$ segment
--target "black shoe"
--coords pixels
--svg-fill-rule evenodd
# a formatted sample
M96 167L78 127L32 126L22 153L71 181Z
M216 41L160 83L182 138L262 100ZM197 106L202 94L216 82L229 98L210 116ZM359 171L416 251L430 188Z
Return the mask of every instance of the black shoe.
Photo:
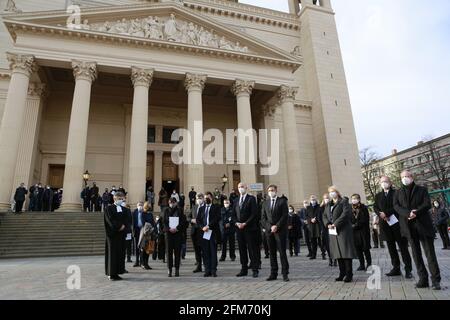
M168 273L168 277L172 277L172 270L169 270Z
M221 258L220 258L219 262L223 262L227 259L223 257Z
M360 267L356 270L359 271L364 271L367 269L363 266L358 266Z
M264 259L269 259L270 256L269 255L265 255Z
M334 280L337 282L342 282L344 280L344 276L340 276Z
M131 259L127 259L127 263L132 263L133 261Z
M212 272L212 277L216 278L217 277L217 273L216 272Z
M241 271L240 273L235 276L239 277L243 277L248 276L248 271Z
M293 257L293 253L290 253L290 257Z
M441 288L440 283L434 283L432 286L432 290L438 291L442 289Z
M413 277L412 273L410 271L406 271L405 276L406 279L412 279Z
M300 255L297 253L294 255L297 257Z
M212 274L210 272L206 272L204 275L204 277L211 277Z
M338 265L338 263L336 259L333 264L334 267L337 267Z
M383 245L380 247L383 249L386 247Z
M253 271L253 276L252 274L253 278L258 278L259 274L259 272L257 271Z
M148 265L146 265L142 267L146 270L152 270L152 268Z
M288 276L286 275L283 276L283 281L285 282L289 282L290 280Z
M273 281L277 280L277 275L269 275L271 276L267 278L266 281Z
M313 255L310 253L306 256L309 258Z
M176 269L175 273L175 277L179 277L180 276L179 272L179 269Z
M329 266L332 267L333 267L333 260L331 259L329 259Z
M346 283L349 283L353 281L353 276L346 276L343 281Z
M378 249L380 247L376 246L375 245L374 249Z
M316 260L316 257L314 256L312 256L308 259L311 260Z
M429 288L429 283L425 281L419 281L415 286L415 288Z
M123 273L126 274L130 273L126 270L125 269Z
M322 255L322 260L327 260L326 257L326 255Z
M132 266L135 267L139 267L141 266L137 263L136 263Z
M118 275L116 276L110 277L110 280L115 281L119 281L124 279Z
M193 270L193 273L201 273L202 271L202 269L200 268L195 268L197 269Z
M395 269L391 270L388 274L387 272L386 276L391 277L397 276L401 276L402 274L400 270L396 270Z
M236 259L236 257L232 257L231 260L233 263Z

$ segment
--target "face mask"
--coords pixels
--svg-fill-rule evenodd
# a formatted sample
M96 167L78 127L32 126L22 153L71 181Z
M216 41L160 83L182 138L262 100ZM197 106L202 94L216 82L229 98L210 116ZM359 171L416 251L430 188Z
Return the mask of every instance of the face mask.
M169 205L170 208L175 208L176 205L172 203L170 204Z
M137 207L139 211L143 211L144 207L143 206L139 206Z
M403 177L402 180L403 185L407 186L411 185L412 181L413 180L409 177Z
M203 203L203 200L198 199L197 202L197 203L200 207Z
M242 195L246 193L246 189L244 188L239 188L239 193Z
M294 211L295 210L291 209L290 208L289 213L293 213Z
M210 200L212 199L206 198L205 202L206 200L206 204L211 204L212 201Z
M50 189L50 187L47 187L47 189Z
M359 203L359 200L355 199L351 199L353 200L351 201L353 205L355 205Z
M381 188L382 186L383 190L386 190L390 188L390 184L386 182L382 182L384 183L381 183Z
M330 200L328 199L324 199L324 203L327 204L328 204Z
M307 208L308 204L305 203L303 204L304 208Z
M123 200L116 200L115 202L116 206L122 206L124 202Z
M230 204L224 204L224 207L228 209L230 206Z
M435 202L434 205L437 209L438 208L440 207L440 204L437 202Z
M269 197L273 199L274 198L275 198L277 194L275 193L277 192L268 192Z
M334 192L330 192L329 196L333 199L336 199L338 197L337 192L333 191Z
M316 200L312 200L311 203L312 206L314 206L318 203L317 202Z

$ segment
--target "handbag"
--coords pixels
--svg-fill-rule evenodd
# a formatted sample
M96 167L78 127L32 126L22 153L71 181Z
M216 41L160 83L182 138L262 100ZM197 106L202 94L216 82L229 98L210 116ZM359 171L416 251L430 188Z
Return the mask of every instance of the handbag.
M154 253L155 249L155 241L153 240L149 240L146 244L145 249L144 247L145 252L149 255Z

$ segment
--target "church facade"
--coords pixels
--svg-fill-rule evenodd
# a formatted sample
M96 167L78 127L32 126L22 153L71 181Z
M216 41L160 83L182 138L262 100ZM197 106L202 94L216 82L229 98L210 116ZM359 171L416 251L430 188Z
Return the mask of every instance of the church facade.
M140 0L79 1L67 9L68 0L2 1L0 65L0 211L10 209L15 188L22 182L29 186L38 182L64 190L61 211L81 211L80 193L83 187L83 173L87 170L100 189L123 185L128 192L130 204L144 199L146 186L153 186L157 194L161 188L188 193L192 186L198 191L221 189L227 194L241 181L251 184L275 185L298 207L310 194L322 195L330 185L336 185L345 195L364 194L354 125L333 10L329 0L289 0L289 13L244 4L231 0ZM263 163L249 164L239 162L225 152L216 150L215 156L225 160L221 163L176 164L170 155L176 143L170 138L177 129L196 130L199 124L202 132L212 128L226 136L227 129L279 130L279 142L275 148L280 167L275 174L262 174ZM201 136L193 138L193 145L209 145ZM247 148L258 149L251 142Z

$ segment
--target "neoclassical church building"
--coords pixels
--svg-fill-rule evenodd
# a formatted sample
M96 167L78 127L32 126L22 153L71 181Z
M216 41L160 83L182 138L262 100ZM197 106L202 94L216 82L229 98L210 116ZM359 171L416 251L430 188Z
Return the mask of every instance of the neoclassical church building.
M64 190L61 211L81 211L80 193L84 185L83 173L87 170L100 188L123 185L128 192L130 204L144 198L146 187L187 192L193 187L199 192L223 188L227 194L240 182L274 184L298 207L310 194L322 195L332 183L348 196L354 193L364 194L353 119L333 10L330 0L279 0L289 2L289 12L282 12L240 3L236 0L108 0L84 1L50 0L1 0L0 95L0 211L10 210L14 191L22 181L28 186L40 182ZM275 151L280 164L277 174L262 175L263 163L241 164L235 159L228 159L221 164L176 164L170 155L175 143L171 138L173 131L181 128L192 130L200 123L203 129L217 129L224 133L228 129L279 129L280 139Z

